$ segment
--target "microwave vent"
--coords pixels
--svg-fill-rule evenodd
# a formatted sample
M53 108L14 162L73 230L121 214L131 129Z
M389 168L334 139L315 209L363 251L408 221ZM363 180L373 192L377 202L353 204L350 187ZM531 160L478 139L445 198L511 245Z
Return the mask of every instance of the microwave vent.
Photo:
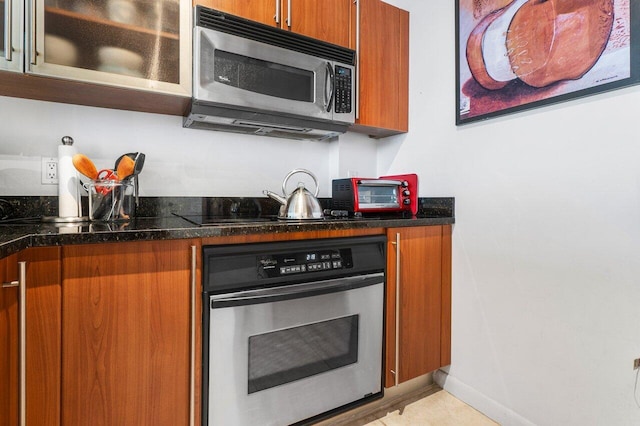
M308 133L313 129L307 128L303 128L287 126L274 125L272 124L266 125L262 123L259 123L247 121L235 120L234 125L245 127L250 127L262 129L267 129L270 131L281 131L297 133Z
M183 119L183 127L196 129L211 130L282 138L300 140L331 141L344 131L341 126L337 126L330 123L321 123L309 122L305 123L301 120L291 118L289 123L272 122L273 118L267 114L244 112L231 113L230 115L241 114L263 118L263 122L243 119L235 119L231 117L224 117L229 111L216 109L214 106L193 104L191 113ZM316 124L316 127L306 127L305 124Z
M219 31L279 47L350 65L355 65L355 56L356 52L350 49L280 29L201 6L196 6L196 26Z

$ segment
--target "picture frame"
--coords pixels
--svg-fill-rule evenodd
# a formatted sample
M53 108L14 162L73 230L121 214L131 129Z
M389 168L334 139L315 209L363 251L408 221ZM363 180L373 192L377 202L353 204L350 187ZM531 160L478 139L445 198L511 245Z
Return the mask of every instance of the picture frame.
M462 125L638 84L640 80L640 0L584 0L580 2L561 0L456 0L456 125Z

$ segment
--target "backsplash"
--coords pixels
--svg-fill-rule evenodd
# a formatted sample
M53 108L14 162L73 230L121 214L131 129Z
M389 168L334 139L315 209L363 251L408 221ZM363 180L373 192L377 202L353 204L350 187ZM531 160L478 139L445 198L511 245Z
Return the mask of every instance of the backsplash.
M248 197L140 197L140 205L136 211L136 217L165 217L175 215L204 215L226 217L252 217L277 215L281 204L267 197L252 198ZM58 216L58 197L52 196L0 197L0 220L28 219L35 219L45 216ZM418 198L419 205L418 216L432 216L453 217L455 210L455 200L451 197L439 197L437 198ZM330 208L330 198L319 198L320 203L323 208ZM88 213L87 197L82 197L83 213Z

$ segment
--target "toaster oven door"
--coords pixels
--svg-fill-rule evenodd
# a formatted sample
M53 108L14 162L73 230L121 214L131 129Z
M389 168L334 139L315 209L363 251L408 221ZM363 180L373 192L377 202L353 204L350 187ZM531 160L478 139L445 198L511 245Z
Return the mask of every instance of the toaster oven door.
M357 182L357 188L356 211L382 210L391 210L396 211L402 209L401 185L402 181L385 180L374 179L370 180L361 180Z

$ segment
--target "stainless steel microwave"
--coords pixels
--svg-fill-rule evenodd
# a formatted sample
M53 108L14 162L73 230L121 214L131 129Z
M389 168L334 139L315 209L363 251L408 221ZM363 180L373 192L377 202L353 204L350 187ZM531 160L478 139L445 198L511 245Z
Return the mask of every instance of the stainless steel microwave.
M185 127L207 128L303 139L329 139L345 132L355 119L355 51L204 7L198 6L196 10L194 33L193 96L190 113L184 120Z

